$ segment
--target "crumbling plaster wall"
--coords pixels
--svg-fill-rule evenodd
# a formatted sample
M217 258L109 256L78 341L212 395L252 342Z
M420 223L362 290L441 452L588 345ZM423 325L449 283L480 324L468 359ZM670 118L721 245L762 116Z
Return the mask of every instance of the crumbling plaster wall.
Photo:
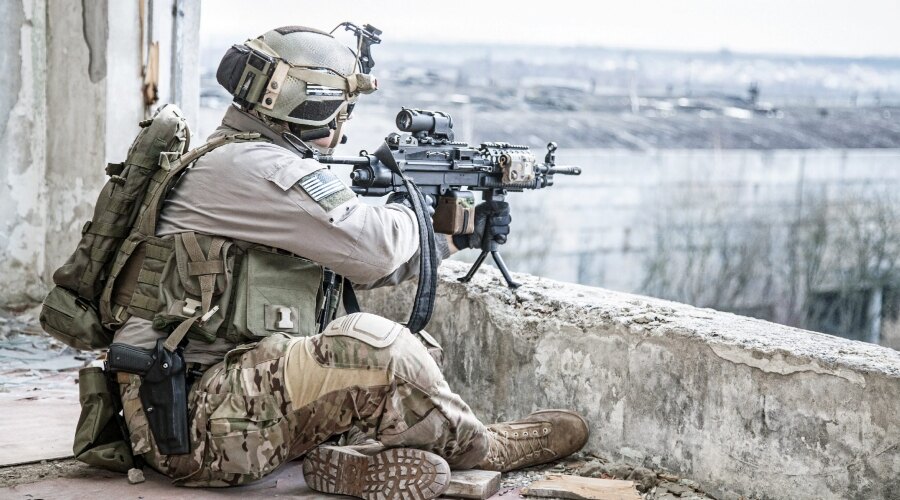
M452 387L487 421L512 418L546 407L572 408L585 414L593 429L587 450L630 462L668 469L693 478L720 497L852 499L895 498L900 486L900 352L880 347L711 310L671 302L520 275L523 286L514 292L504 287L494 269L479 274L468 286L455 281L467 268L459 263L444 262L435 313L428 329L445 347L445 372ZM407 286L361 293L363 308L402 321L415 287Z
M122 161L145 113L142 92L142 66L144 62L139 2L100 0L9 0L0 2L0 155L0 296L0 305L41 299L52 282L51 273L68 257L79 237L82 225L91 217L96 196L105 181L105 163ZM171 0L154 2L145 19L147 38L161 43L159 105L176 101L193 121L197 119L199 92L199 41L200 1Z
M13 300L28 296L36 297L42 292L43 286L40 277L43 272L45 254L43 236L46 230L46 190L43 183L46 167L45 137L46 117L45 96L47 81L45 69L46 49L46 6L43 0L10 0L0 2L0 290L15 290Z
M105 146L108 61L106 55L108 33L106 1L69 1L48 1L47 8L47 25L48 31L47 66L50 77L47 83L47 166L45 179L47 188L47 234L55 236L46 238L44 275L46 282L50 283L50 274L71 252L81 235L81 227L92 215L94 201L105 180L103 166L106 162Z

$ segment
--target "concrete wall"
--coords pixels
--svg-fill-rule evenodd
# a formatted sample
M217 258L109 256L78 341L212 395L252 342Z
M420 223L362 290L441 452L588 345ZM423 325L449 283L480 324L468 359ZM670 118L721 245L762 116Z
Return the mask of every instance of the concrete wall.
M106 48L108 37L107 2L50 1L47 5L48 36L46 66L49 78L47 84L47 167L45 178L47 193L47 211L46 230L52 237L45 239L46 260L43 275L46 283L51 283L50 275L71 253L80 237L80 231L85 221L91 218L96 197L105 180L106 146L106 102L115 101L115 96L107 96L106 79L109 64Z
M584 413L593 428L587 450L638 464L667 469L699 481L706 490L721 498L834 499L896 498L900 487L900 353L894 350L720 312L665 301L521 275L516 277L525 285L513 292L503 287L497 272L482 272L467 286L454 281L467 267L448 261L443 267L434 317L428 329L445 346L445 372L451 385L487 421L518 417L540 407L572 408ZM405 319L414 289L411 284L398 288L361 293L363 308L399 320Z
M44 242L46 211L46 191L43 184L46 166L46 147L45 138L46 116L45 96L47 81L45 69L46 49L46 4L39 0L13 0L0 3L0 159L0 276L0 290L14 290L16 295L39 295L43 287L39 277L44 268Z
M68 257L78 239L83 223L90 218L96 196L105 181L105 163L122 161L138 129L137 123L153 110L144 106L142 92L143 51L139 2L100 0L11 0L0 3L0 156L0 233L0 304L41 299L51 281L52 272ZM145 19L147 38L161 42L159 104L176 101L191 118L199 114L198 40L200 3L179 1L180 9L173 9L176 0L156 1Z

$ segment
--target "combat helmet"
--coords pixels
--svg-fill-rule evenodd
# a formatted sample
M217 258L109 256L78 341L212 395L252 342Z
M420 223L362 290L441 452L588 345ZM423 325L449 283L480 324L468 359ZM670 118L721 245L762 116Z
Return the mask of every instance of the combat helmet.
M380 43L380 31L370 25L361 28L351 23L343 23L338 26L354 32L358 38L356 50L351 49L327 33L316 29L299 26L286 26L269 31L259 37L231 47L221 61L217 73L217 81L234 96L234 101L246 109L251 109L265 116L292 124L290 128L304 139L314 139L326 136L335 128L334 140L324 153L329 154L341 138L340 128L348 118L360 94L368 94L377 89L377 80L369 73L373 64L370 52L371 44Z

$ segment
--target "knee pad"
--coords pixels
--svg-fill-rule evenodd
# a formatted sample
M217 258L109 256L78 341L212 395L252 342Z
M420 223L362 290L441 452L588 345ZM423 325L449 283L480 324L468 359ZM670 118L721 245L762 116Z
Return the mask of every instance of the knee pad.
M405 326L374 314L361 312L352 314L333 320L323 332L323 336L344 336L356 339L376 348L383 348L391 345L403 331L409 331Z

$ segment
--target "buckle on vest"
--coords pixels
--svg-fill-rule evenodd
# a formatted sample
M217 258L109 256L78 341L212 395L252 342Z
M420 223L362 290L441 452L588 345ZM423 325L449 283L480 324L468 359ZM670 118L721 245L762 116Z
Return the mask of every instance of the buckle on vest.
M174 164L178 161L182 154L179 150L175 152L161 152L159 157L159 161L158 163L161 169L168 172L168 171L172 170Z
M201 311L202 306L201 302L190 298L186 298L185 303L182 309L182 312L185 316L192 317ZM215 313L219 311L220 307L219 305L215 305L197 321L202 324L209 320Z
M219 309L219 305L215 305L215 306L211 308L208 312L201 317L199 321L202 324L206 323Z
M199 301L190 298L186 298L182 311L185 316L191 317L197 314L197 312L201 309L202 305Z

